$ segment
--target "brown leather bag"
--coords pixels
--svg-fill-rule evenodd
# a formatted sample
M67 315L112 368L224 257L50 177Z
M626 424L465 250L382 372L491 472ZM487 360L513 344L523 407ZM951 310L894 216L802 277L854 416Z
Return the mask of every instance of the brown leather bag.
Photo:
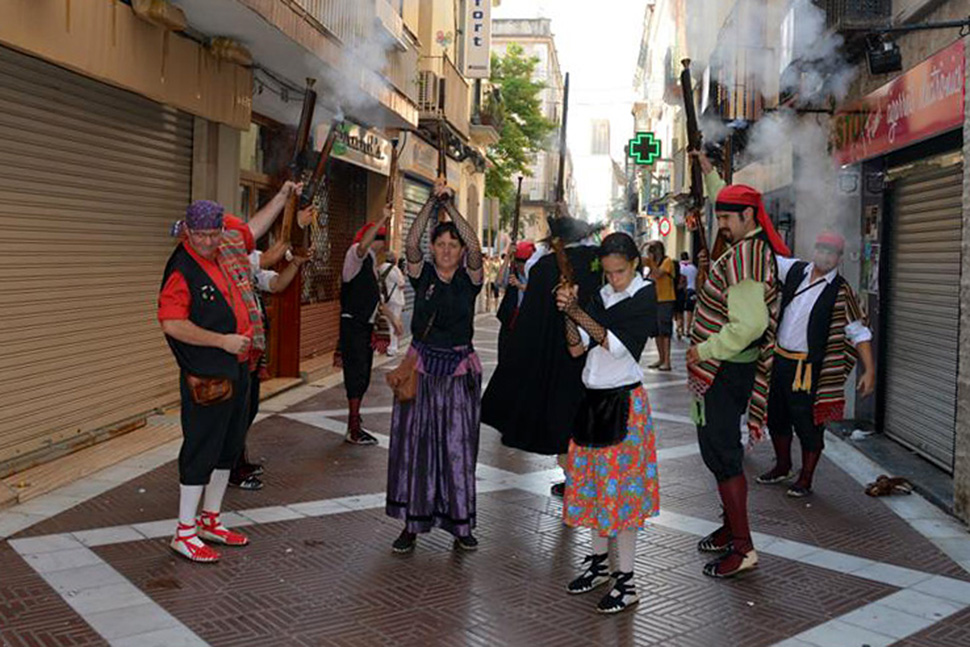
M395 400L399 402L409 402L416 398L418 382L417 355L407 354L399 366L387 373L386 380L394 395Z
M409 351L398 367L387 373L386 381L392 390L395 400L399 402L410 402L416 398L418 383L418 371L417 364L418 358L416 352L412 355ZM424 341L430 332L437 313L434 312L420 341Z
M233 396L233 382L227 378L213 378L196 376L187 374L186 378L192 401L199 406L210 406L230 400Z

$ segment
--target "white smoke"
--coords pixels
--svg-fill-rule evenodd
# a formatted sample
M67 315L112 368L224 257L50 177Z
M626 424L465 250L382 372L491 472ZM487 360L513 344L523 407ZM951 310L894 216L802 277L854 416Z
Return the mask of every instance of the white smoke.
M335 119L342 120L347 115L368 122L364 125L380 127L386 124L376 122L382 111L376 109L379 103L377 97L386 81L381 78L388 66L390 53L395 46L393 37L378 25L377 19L371 14L372 6L355 0L337 0L336 15L353 15L354 11L363 12L361 19L363 29L346 38L340 54L331 65L323 65L316 56L308 54L306 59L311 68L317 70L319 100L333 112Z

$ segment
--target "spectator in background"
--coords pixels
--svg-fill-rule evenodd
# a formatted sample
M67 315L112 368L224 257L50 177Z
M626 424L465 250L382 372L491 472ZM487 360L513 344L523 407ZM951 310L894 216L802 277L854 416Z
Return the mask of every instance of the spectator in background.
M683 315L679 323L680 327L678 337L688 337L693 321L694 310L696 303L696 280L698 272L697 268L690 259L690 255L686 252L682 252L680 263L680 274L683 280L684 286L684 300Z
M654 241L648 245L645 263L649 271L648 278L654 281L656 285L658 324L658 335L656 340L659 356L658 361L651 364L649 368L664 371L671 371L670 345L673 332L673 321L676 296L675 285L675 270L673 261L666 254L664 244L659 241Z
M379 272L384 287L387 309L390 313L391 325L389 326L390 342L386 353L389 358L397 355L402 334L399 334L399 328L402 315L406 302L405 291L406 281L403 273L399 266L397 255L391 251L387 251L385 263L381 265ZM394 325L394 319L399 323Z

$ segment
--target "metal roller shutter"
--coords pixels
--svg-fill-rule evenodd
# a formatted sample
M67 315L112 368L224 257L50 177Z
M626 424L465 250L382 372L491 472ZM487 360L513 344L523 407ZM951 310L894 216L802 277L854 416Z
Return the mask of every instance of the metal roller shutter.
M432 186L424 182L420 182L407 177L403 180L404 194L404 226L403 237L405 241L416 218L431 194ZM410 325L414 303L414 292L408 280L405 290L406 303L402 318L406 331L410 331ZM425 235L423 248L427 249L429 244L427 235Z
M885 427L888 434L948 471L952 471L954 459L960 296L962 223L962 163L920 172L900 178L893 186L892 247L889 257L889 311L887 319L887 345Z
M184 208L190 196L193 120L183 113L0 46L0 246L0 268L5 284L0 296L3 348L0 358L0 464L86 432L132 418L177 399L176 368L155 319L155 303L164 264L174 245L168 234L170 224Z

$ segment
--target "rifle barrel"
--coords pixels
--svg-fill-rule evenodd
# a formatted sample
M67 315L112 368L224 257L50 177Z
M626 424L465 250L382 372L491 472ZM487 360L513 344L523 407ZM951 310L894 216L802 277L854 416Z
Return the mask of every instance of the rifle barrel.
M561 204L565 202L565 170L566 152L567 132L570 77L568 71L564 77L563 100L563 111L562 122L560 128L560 140L559 163L556 196L557 202Z

